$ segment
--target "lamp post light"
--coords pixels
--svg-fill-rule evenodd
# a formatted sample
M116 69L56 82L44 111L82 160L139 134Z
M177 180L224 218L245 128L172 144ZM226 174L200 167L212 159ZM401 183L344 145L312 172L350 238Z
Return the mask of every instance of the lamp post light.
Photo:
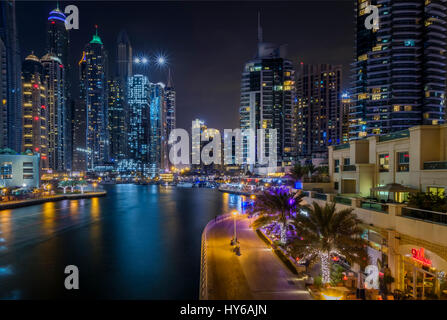
M237 244L237 233L236 220L236 216L237 216L239 212L236 210L232 211L232 212L234 223L234 232L233 239L231 241L231 245L233 245Z

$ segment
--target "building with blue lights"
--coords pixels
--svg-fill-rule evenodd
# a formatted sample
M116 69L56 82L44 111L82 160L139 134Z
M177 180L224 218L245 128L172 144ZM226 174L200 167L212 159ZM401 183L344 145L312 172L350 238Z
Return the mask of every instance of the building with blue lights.
M150 88L150 134L149 157L149 173L152 178L158 176L160 170L165 169L167 157L166 146L167 148L166 139L166 118L165 87L164 83L151 83Z
M165 94L166 112L166 139L169 139L169 136L172 131L176 128L176 93L175 88L172 81L170 70L169 71L169 72L167 84L164 90Z
M126 162L135 165L134 170L140 173L148 173L150 134L150 84L149 80L146 76L137 74L129 77L128 84L128 104L130 112L128 138L128 154L130 161Z

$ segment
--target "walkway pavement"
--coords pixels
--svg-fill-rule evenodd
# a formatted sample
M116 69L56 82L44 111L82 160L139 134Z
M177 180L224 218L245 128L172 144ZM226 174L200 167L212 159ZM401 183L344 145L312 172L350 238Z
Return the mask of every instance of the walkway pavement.
M237 256L232 250L230 243L233 233L234 223L233 219L224 220L216 224L209 230L207 235L208 295L208 299L212 300L221 299L267 299L271 300L288 299L292 300L296 299L303 300L312 299L301 280L288 269L276 255L258 236L249 226L249 219L241 217L237 221L237 234L241 249L241 255Z

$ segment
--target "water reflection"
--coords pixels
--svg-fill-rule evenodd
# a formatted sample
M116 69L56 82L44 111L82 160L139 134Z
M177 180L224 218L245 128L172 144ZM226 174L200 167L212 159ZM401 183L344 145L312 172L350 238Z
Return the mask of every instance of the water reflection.
M200 248L201 234L205 225L218 214L227 213L234 209L241 209L240 197L208 189L182 189L151 186L118 185L106 186L108 197L50 203L36 206L0 212L0 236L6 239L4 252L0 250L0 267L12 269L2 269L5 275L9 272L8 276L0 277L0 298L10 297L31 298L70 298L74 297L93 298L138 299L197 299L200 269ZM77 264L81 273L81 290L74 292L63 289L64 274L63 270L67 264Z

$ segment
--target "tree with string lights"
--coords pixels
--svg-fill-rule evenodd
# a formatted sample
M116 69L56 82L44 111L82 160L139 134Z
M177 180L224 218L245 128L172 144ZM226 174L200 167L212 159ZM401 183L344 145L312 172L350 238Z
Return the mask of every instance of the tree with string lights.
M277 222L280 227L280 243L284 245L286 244L286 235L288 224L290 219L301 207L301 202L304 195L302 192L292 193L286 188L279 188L276 190L268 190L257 196L252 211L253 214L257 215L256 220L252 223L252 227L256 229Z
M323 285L331 282L331 269L332 261L342 257L351 263L358 263L362 268L367 264L366 242L361 236L363 232L362 221L356 217L352 208L337 211L334 203L328 203L324 206L320 206L317 202L313 202L303 213L295 215L291 220L291 224L295 227L299 237L292 242L289 247L290 252L301 261L306 261L310 264L319 263L321 267Z

